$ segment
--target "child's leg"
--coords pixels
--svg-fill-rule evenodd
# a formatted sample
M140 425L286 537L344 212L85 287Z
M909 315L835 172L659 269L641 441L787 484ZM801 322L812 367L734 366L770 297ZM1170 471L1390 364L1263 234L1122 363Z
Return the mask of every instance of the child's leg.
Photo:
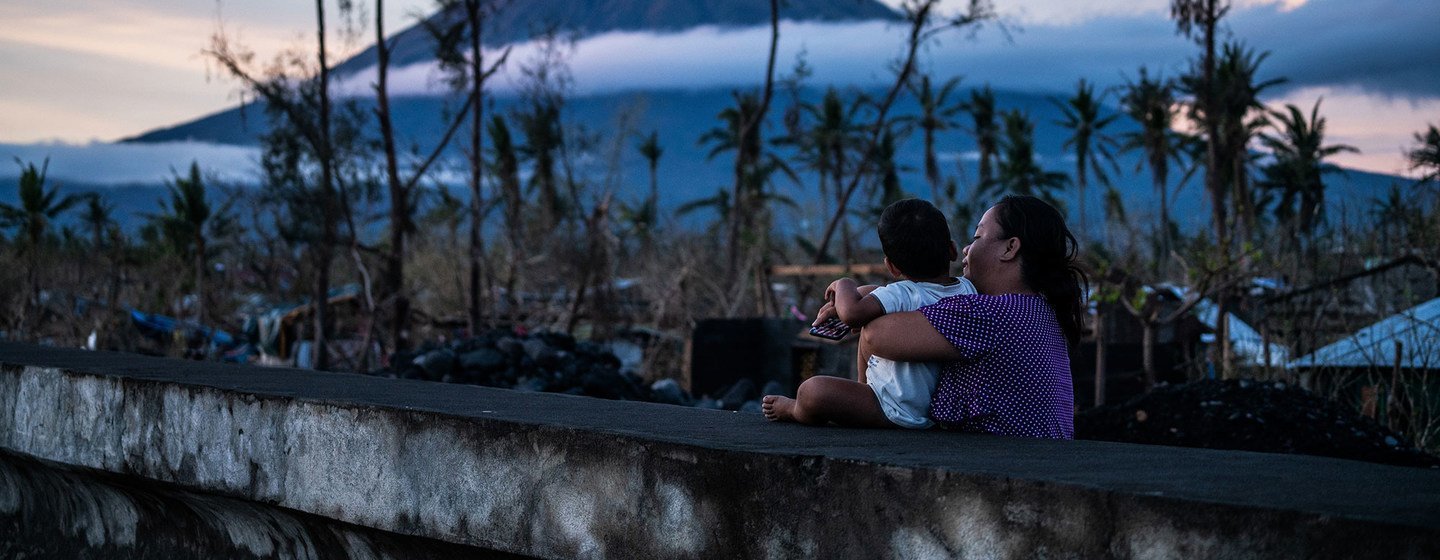
M885 415L872 389L867 385L836 377L826 376L816 376L805 381L799 388L795 399L770 394L763 398L762 409L766 417L773 421L793 421L805 424L820 425L831 423L849 427L892 428L896 427Z

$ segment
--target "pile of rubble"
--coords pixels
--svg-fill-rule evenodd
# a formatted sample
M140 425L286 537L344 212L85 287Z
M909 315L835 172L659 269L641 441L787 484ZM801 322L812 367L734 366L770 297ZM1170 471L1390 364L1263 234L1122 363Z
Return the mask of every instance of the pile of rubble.
M1351 409L1282 382L1258 382L1249 380L1207 381L1161 387L1122 404L1086 410L1076 417L1076 438L1083 439L1190 447L1315 455L1407 466L1440 468L1440 458L1424 453L1401 435Z
M759 397L763 394L782 391L780 386L767 386L762 393L748 378L741 380L716 396L692 396L671 379L662 379L647 386L637 374L622 367L621 360L603 346L592 342L578 341L566 334L546 332L523 334L510 331L493 331L480 336L398 353L391 357L389 368L378 374L411 379L470 384L528 391L561 393L619 400L636 400L726 410L760 411Z

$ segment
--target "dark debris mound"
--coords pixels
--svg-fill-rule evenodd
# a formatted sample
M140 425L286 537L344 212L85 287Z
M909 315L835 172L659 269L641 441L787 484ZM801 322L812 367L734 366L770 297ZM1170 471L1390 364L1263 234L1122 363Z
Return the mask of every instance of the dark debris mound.
M1438 468L1440 459L1416 448L1406 438L1353 410L1283 382L1258 382L1249 380L1207 381L1159 387L1149 393L1118 405L1095 408L1081 413L1076 418L1076 438L1083 439L1202 448L1316 455L1404 466Z
M398 352L391 356L389 368L375 374L410 379L469 384L527 391L560 393L618 400L634 400L720 410L760 412L760 395L785 393L783 386L773 381L760 388L751 380L743 378L711 395L693 396L672 379L660 379L648 386L633 372L623 370L621 361L604 346L593 342L579 341L563 333L541 332L527 334L498 330L475 337L442 344L432 344L407 352Z
M562 393L620 400L653 400L651 391L638 376L621 370L621 361L602 346L591 342L579 342L566 334L543 332L526 335L507 331L494 331L480 336L395 354L390 361L390 369L379 374L411 379L470 384L533 391Z

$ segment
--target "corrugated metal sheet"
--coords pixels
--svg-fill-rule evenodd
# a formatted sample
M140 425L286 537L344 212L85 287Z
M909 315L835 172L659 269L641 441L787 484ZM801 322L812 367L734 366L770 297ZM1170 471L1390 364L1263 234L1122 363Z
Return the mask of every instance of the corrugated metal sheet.
M1314 352L1290 362L1289 367L1326 367L1385 368L1394 367L1396 360L1396 344L1400 344L1400 367L1412 369L1440 369L1440 298L1436 298L1373 324Z

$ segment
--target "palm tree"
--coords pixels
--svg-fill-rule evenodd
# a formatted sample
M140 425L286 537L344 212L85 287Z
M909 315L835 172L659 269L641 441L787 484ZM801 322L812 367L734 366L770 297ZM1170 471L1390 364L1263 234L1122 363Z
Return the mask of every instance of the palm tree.
M637 146L638 152L646 159L650 181L650 192L649 199L652 205L658 202L658 162L664 151L658 141L658 131L653 131Z
M1266 125L1264 104L1259 99L1261 91L1286 81L1282 78L1256 82L1259 66L1268 56L1268 52L1258 54L1238 43L1226 43L1216 69L1215 84L1215 117L1218 123L1218 162L1229 170L1221 182L1229 186L1240 242L1251 241L1256 210L1249 182L1249 165L1251 161L1250 143Z
M104 244L105 236L115 224L112 217L114 206L105 202L104 198L97 193L93 193L85 197L86 206L82 211L80 218L91 234L91 246L93 250L100 250Z
M1073 150L1076 160L1076 181L1078 200L1079 231L1084 235L1088 233L1085 209L1088 178L1087 170L1092 171L1102 184L1108 186L1112 183L1104 170L1104 163L1115 164L1110 148L1116 143L1102 130L1119 116L1115 115L1100 118L1102 96L1096 97L1093 86L1082 79L1078 82L1075 95L1064 102L1054 99L1050 99L1062 112L1064 119L1057 123L1073 132L1062 147Z
M0 217L7 227L18 227L25 243L22 247L32 251L39 246L52 221L65 211L82 201L82 198L75 195L68 195L57 200L58 189L44 189L48 167L48 157L42 164L41 168L37 170L33 163L25 163L17 158L16 162L21 166L22 171L18 186L18 195L19 207L0 203Z
M190 257L197 298L197 320L203 324L207 319L205 283L207 240L207 227L212 215L212 208L206 197L205 186L197 163L193 162L186 177L176 176L169 184L169 201L161 200L157 202L164 213L147 215L179 255Z
M510 255L507 261L505 287L512 304L518 304L516 289L518 283L520 256L525 250L523 211L524 206L516 147L504 116L494 114L487 128L491 141L493 157L489 164L500 186L500 199L504 205L504 216Z
M555 169L557 158L563 139L558 105L547 99L537 99L532 101L527 109L515 115L527 142L519 147L519 153L532 164L531 189L538 192L541 220L539 226L539 231L548 231L558 223L560 217L566 215L566 205L560 196Z
M892 203L908 197L902 186L899 177L900 166L896 162L895 157L898 151L898 142L895 131L888 129L883 132L880 143L876 147L874 155L877 178L875 193L877 202L870 213L877 222L884 209Z
M1440 182L1440 130L1432 123L1424 133L1416 132L1413 137L1420 144L1406 153L1412 171L1421 172L1417 183Z
M658 192L658 161L664 151L658 141L658 131L653 131L637 145L637 149L646 160L649 169L650 181L650 191L648 197L633 205L622 202L619 209L619 222L627 230L639 236L641 244L641 254L648 259L652 251L653 232L659 221Z
M0 226L19 228L20 250L27 256L27 281L29 285L29 297L26 302L26 316L39 301L38 259L39 248L51 224L59 215L80 202L81 198L75 195L67 195L58 199L58 189L45 189L45 182L48 169L48 157L38 170L32 163L25 163L17 158L16 162L21 166L21 174L18 185L18 206L0 203Z
M1323 220L1324 200L1323 175L1343 171L1337 166L1325 160L1342 152L1359 152L1355 147L1343 144L1324 145L1326 120L1317 113L1322 101L1317 100L1307 120L1299 108L1292 104L1286 106L1286 112L1270 111L1275 121L1272 125L1278 134L1261 136L1261 143L1270 150L1274 160L1263 168L1264 178L1261 182L1261 187L1280 191L1279 202L1275 209L1276 217L1289 226L1291 240L1298 242L1299 236L1313 236L1315 227ZM1314 249L1313 239L1309 248Z
M841 177L848 172L849 154L862 140L861 127L857 122L857 116L869 98L860 94L848 104L843 100L839 91L831 86L819 104L805 103L802 107L802 115L808 115L813 122L812 126L802 128L800 136L781 139L781 143L797 144L800 152L799 159L819 175L819 190L822 206L821 215L828 215L831 196L839 197Z
M921 113L903 120L913 123L923 131L925 178L930 185L932 202L942 207L941 194L941 177L935 151L935 133L952 129L959 125L954 119L963 109L962 103L951 102L950 98L961 81L961 77L954 77L944 82L938 90L933 87L929 75L921 75L918 86L912 81L909 85L912 93L916 98Z
M1063 190L1070 178L1063 173L1046 171L1036 162L1033 140L1034 124L1022 111L1011 110L1003 113L1004 137L1001 147L1003 152L994 182L985 189L997 188L1002 192L1040 197L1063 211L1063 204L1056 195L1057 191Z
M722 110L717 116L723 124L704 133L699 140L700 145L713 145L706 158L712 159L725 152L735 152L734 181L731 194L728 199L733 211L728 214L728 270L732 276L737 273L742 240L760 240L764 237L755 235L761 224L768 197L766 190L774 171L782 171L793 179L795 174L777 155L765 149L762 140L762 126L755 125L762 116L765 107L760 97L753 93L735 93L736 105Z
M997 112L994 92L988 84L983 89L971 90L969 99L961 104L962 110L971 115L972 124L969 128L969 132L975 139L979 156L979 184L982 188L993 184L993 171L1000 144L1001 129L997 122Z
M1211 200L1213 226L1218 246L1228 261L1228 252L1225 195L1220 178L1221 173L1215 139L1219 134L1218 120L1214 118L1216 62L1216 33L1220 20L1229 12L1229 0L1170 0L1170 16L1176 23L1178 33L1194 39L1197 32L1201 35L1196 39L1202 49L1199 65L1191 75L1190 92L1195 96L1190 115L1199 126L1205 139L1205 189ZM1225 320L1222 308L1221 321Z
M1383 198L1370 198L1371 207L1370 214L1379 228L1380 237L1379 241L1381 247L1390 247L1393 240L1405 241L1408 228L1413 216L1412 205L1403 192L1399 183L1392 182Z
M1122 134L1121 149L1125 151L1140 150L1145 157L1136 165L1136 172L1146 163L1150 167L1152 183L1160 203L1159 254L1155 261L1161 271L1168 260L1172 238L1171 220L1169 214L1168 172L1170 160L1180 163L1183 152L1183 138L1170 128L1178 110L1173 81L1158 77L1151 80L1145 68L1141 67L1138 81L1126 83L1120 99L1121 110L1141 126L1139 131Z

